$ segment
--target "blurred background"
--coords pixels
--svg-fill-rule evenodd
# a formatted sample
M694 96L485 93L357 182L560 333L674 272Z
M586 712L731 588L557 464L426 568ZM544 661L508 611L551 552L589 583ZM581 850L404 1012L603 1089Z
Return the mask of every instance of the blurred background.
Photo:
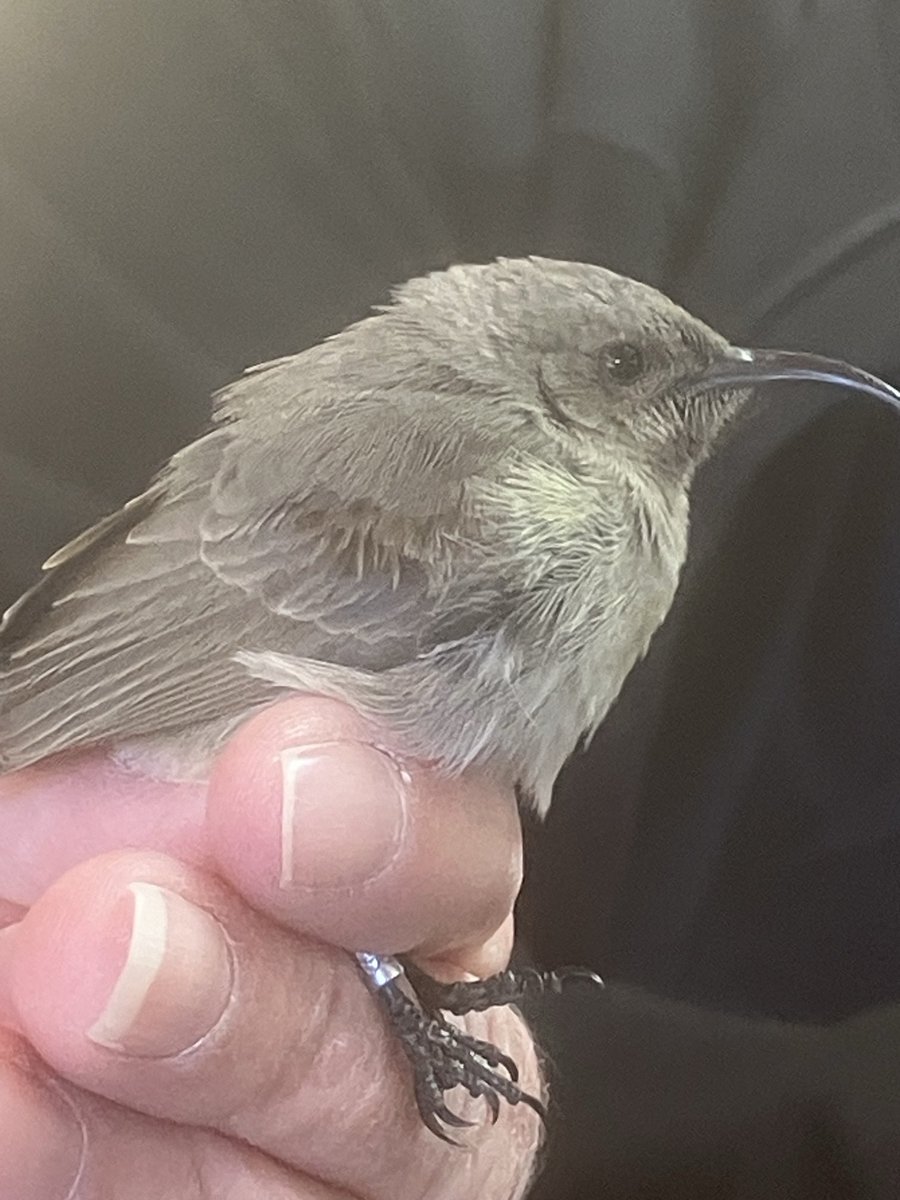
M657 285L739 343L808 348L848 359L897 381L900 376L900 8L888 0L681 0L154 0L8 1L0 9L0 592L10 602L59 543L136 492L171 452L205 426L209 394L252 363L299 350L363 314L403 278L456 261L532 253L601 263ZM900 692L898 421L868 403L796 388L773 389L698 483L691 557L677 607L590 749L568 768L546 828L529 839L529 875L519 912L524 949L544 964L585 963L638 993L718 1011L823 1024L900 997L900 743L895 730ZM677 1072L636 1073L631 1094L603 1088L579 1039L597 1037L577 996L535 1017L560 1077L545 1180L536 1195L563 1200L597 1195L587 1141L606 1137L610 1195L656 1196L629 1158L636 1109L682 1105Z

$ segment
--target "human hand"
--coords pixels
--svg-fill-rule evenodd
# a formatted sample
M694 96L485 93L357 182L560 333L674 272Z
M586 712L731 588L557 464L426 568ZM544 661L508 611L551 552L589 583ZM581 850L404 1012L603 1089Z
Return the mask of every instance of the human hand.
M412 1100L407 1067L351 957L337 947L415 953L433 974L490 973L506 964L512 936L511 912L522 869L515 800L485 783L441 780L417 765L403 778L356 715L329 701L297 698L268 710L240 729L218 759L210 784L169 784L132 775L97 755L39 766L0 781L0 893L10 925L0 936L0 1125L6 1146L0 1158L0 1200L200 1198L216 1196L318 1200L420 1197L424 1200L509 1200L526 1188L540 1134L538 1118L526 1107L504 1108L497 1124L467 1130L463 1150L443 1145L421 1125ZM540 1089L535 1051L522 1021L507 1009L466 1018L469 1030L500 1045L518 1060L528 1089ZM483 1119L483 1103L454 1097L460 1115ZM283 781L295 783L285 802Z

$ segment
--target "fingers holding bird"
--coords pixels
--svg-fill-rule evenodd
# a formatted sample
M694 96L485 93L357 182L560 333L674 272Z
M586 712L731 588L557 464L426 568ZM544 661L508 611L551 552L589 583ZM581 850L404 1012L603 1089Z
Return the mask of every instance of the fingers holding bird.
M132 851L100 856L65 873L3 937L4 1011L13 1013L18 1032L67 1086L104 1099L151 1119L246 1143L269 1161L361 1196L395 1196L400 1181L417 1180L416 1195L453 1196L452 1153L426 1132L410 1103L407 1068L348 955L288 931L255 911L215 877L163 855ZM504 1171L514 1185L508 1140L534 1147L539 1136L537 1117L526 1109L508 1109L495 1129L479 1125L468 1134L469 1150L481 1159L485 1194L492 1195ZM532 1087L538 1086L535 1054L519 1017L506 1010L470 1019L469 1031L511 1047ZM481 1117L475 1101L458 1105L466 1117ZM88 1104L82 1119L103 1121Z
M59 758L0 779L0 898L11 921L67 869L95 855L130 846L157 850L221 875L255 906L292 928L351 949L414 951L421 956L450 960L456 968L484 974L503 966L511 944L510 915L521 878L521 835L513 794L472 776L451 780L395 754L386 733L368 728L349 707L314 697L299 697L272 706L238 729L215 763L209 784L169 782L126 771L102 751Z
M334 1185L360 1195L390 1194L398 1178L409 1179L412 1158L437 1197L458 1173L437 1166L447 1152L421 1125L412 1102L408 1066L349 954L321 942L412 951L436 974L488 973L505 965L512 939L511 911L520 874L520 836L513 798L473 779L446 781L419 764L404 762L349 709L308 697L277 704L240 729L217 763L209 786L173 784L128 773L100 754L51 762L0 781L1 894L9 894L8 920L25 917L0 932L0 1020L36 1049L87 1116L111 1129L129 1109L128 1138L140 1123L140 1144L163 1145L158 1120L194 1127L197 1135L172 1140L172 1170L181 1146L220 1164L223 1139L236 1136L256 1149L249 1171L284 1169L328 1177L328 1162L343 1163ZM490 1180L509 1169L509 1137L522 1147L517 1172L540 1137L537 1118L526 1108L504 1110L499 1128L481 1127L482 1105L453 1098L454 1107L478 1122L465 1138ZM533 1046L518 1016L505 1010L466 1019L467 1030L511 1051L531 1092L541 1087ZM401 815L394 825L377 813L377 792L387 778ZM107 1188L111 1165L101 1166L94 1141L93 1169ZM157 846L161 852L111 850L128 845Z

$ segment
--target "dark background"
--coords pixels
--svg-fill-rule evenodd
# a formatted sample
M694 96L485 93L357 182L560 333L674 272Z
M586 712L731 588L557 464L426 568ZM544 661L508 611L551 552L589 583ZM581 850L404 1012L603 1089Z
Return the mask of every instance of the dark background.
M481 0L108 0L27 0L0 12L0 509L0 587L11 601L59 542L136 492L168 454L203 427L210 393L252 363L298 350L362 314L403 277L455 261L529 252L599 262L656 284L738 342L801 347L851 359L890 378L900 376L900 9L893 3L530 0L490 5ZM776 388L699 481L691 557L676 609L589 751L568 769L545 831L530 840L530 869L519 917L529 951L545 963L588 962L641 998L692 1002L701 1010L823 1024L900 998L900 738L900 643L896 416L862 401ZM615 1055L576 997L539 1018L563 1080L544 1197L677 1195L674 1179L658 1194L621 1163L641 1158L640 1125L610 1133L619 1113L658 1107L663 1124L686 1102L673 1067L628 1076L622 1065L602 1092ZM596 1155L607 1155L603 1178L591 1174Z

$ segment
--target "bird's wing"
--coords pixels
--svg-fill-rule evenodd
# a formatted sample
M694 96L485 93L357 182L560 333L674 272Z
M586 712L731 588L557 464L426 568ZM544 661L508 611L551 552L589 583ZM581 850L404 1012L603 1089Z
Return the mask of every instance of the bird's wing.
M264 697L264 690L231 661L235 635L253 619L239 592L220 583L199 560L198 520L210 479L198 476L193 487L180 487L164 480L51 556L39 583L7 611L0 627L0 769L10 770L70 747L132 735L163 733L240 714ZM217 459L221 447L198 444L197 458ZM129 541L146 522L154 525L155 536Z
M264 420L224 425L177 455L155 487L51 557L42 582L8 612L0 634L0 769L12 769L71 747L137 735L161 734L239 716L277 693L234 662L236 652L269 650L377 671L397 664L487 618L490 602L473 615L471 604L454 601L454 557L465 535L465 481L488 454L476 432L414 417L407 404L373 406L370 423L336 405L272 430Z
M396 400L374 395L368 403L356 405L352 424L345 421L339 405L328 408L281 440L260 434L253 442L236 441L225 451L200 528L202 559L219 579L262 601L272 613L315 628L328 643L328 656L344 665L380 671L430 649L439 640L463 634L462 625L484 621L503 581L495 577L486 582L489 595L473 596L472 591L486 584L478 567L485 530L471 499L470 483L485 472L496 471L501 448L450 407L440 410L425 397L407 394Z

